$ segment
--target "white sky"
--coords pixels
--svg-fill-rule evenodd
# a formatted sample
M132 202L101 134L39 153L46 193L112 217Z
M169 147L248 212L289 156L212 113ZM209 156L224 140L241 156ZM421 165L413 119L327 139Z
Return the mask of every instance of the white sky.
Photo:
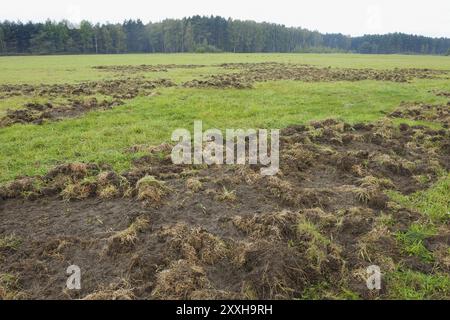
M132 18L139 18L145 23L149 21L158 21L168 18L179 18L196 14L203 15L219 15L227 18L246 19L279 23L288 26L297 26L328 33L335 32L351 35L397 32L401 32L439 37L441 36L450 37L450 0L292 0L162 0L158 1L150 0L30 0L4 0L0 8L0 20L43 21L49 18L53 20L67 19L75 23L84 19L94 22L121 22L125 19Z

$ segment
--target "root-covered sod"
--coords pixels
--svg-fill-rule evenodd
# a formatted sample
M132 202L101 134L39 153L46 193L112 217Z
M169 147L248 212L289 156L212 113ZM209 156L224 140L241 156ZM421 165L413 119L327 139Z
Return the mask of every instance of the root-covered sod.
M23 76L12 81L0 75L1 142L0 203L0 299L412 299L450 299L450 141L448 103L450 59L431 57L316 55L180 55L77 57L66 62L73 70L65 79L62 69L53 78L27 79L13 58L0 58L0 68L8 61L10 74ZM280 128L280 171L274 176L261 176L259 165L174 165L171 160L170 132L177 127L191 129L194 120L203 120L206 128ZM66 289L67 267L74 264L81 268L81 290ZM381 290L367 289L367 266L378 265L382 271ZM65 62L63 57L22 58L25 66L33 61L47 61L42 68L52 68Z

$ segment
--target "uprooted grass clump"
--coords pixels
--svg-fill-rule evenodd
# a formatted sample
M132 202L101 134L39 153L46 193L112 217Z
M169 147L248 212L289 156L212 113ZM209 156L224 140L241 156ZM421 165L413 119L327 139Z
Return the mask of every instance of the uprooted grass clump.
M199 179L193 178L188 178L186 181L186 187L194 192L198 192L203 188L203 184L202 183Z
M34 103L28 103L21 109L7 110L6 116L0 119L0 127L4 127L19 123L24 124L30 123L35 124L42 124L46 121L55 121L64 119L77 117L89 111L94 110L103 109L103 110L112 108L123 104L123 102L119 100L106 100L98 101L95 97L87 100L79 100L77 99L70 101L63 105L55 105L49 102L44 104Z
M199 228L190 228L185 224L176 224L175 226L164 229L160 231L159 236L163 239L168 239L168 254L185 259L186 260L194 263L199 262L207 264L213 264L217 262L228 254L228 248L224 241L203 229Z
M218 200L226 202L233 202L237 201L237 197L236 192L235 190L229 190L224 186L223 186L221 191L218 193L217 198Z
M139 200L149 202L147 203L152 203L156 204L160 203L162 199L170 190L165 184L164 182L157 179L153 176L147 175L139 180L136 184L136 189L138 194L137 196Z
M152 297L159 299L189 299L199 290L210 289L211 285L207 277L204 269L200 266L196 265L189 261L185 260L178 260L173 262L172 262L168 269L166 269L158 273L154 290L152 292Z
M136 298L132 287L131 289L129 282L123 280L118 283L113 283L106 287L99 288L98 290L83 297L82 300L132 300Z
M149 227L149 222L148 218L144 217L138 217L135 221L131 223L129 227L115 234L110 238L110 242L113 244L128 245L132 245L137 241L139 233L145 230Z
M20 287L19 280L15 275L6 273L0 273L0 300L10 300L23 299L27 298L25 293L20 291Z

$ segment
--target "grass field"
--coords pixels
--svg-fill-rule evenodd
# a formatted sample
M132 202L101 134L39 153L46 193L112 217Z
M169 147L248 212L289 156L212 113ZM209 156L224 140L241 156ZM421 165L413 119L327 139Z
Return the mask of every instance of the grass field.
M252 88L226 88L184 87L183 83L216 75L228 75L233 71L219 66L225 63L256 63L273 62L310 65L322 68L392 70L410 68L450 71L450 57L389 55L313 54L137 54L124 55L0 57L0 85L28 85L81 84L87 81L104 81L118 79L138 79L152 80L163 78L171 80L175 85L168 87L157 87L152 94L140 94L129 99L123 99L123 104L105 110L99 109L57 121L45 121L38 125L34 123L17 123L0 128L0 185L25 176L43 175L56 166L67 163L85 163L108 164L115 173L132 170L134 161L149 153L147 149L130 152L125 151L132 146L151 146L170 141L172 131L177 128L193 129L193 120L202 120L205 128L282 128L332 118L352 124L382 121L403 103L409 104L416 103L442 105L448 110L448 96L435 94L439 92L450 92L450 81L448 75L442 74L429 78L414 78L406 82L372 80L350 81L301 81L285 79L255 82ZM380 297L394 299L450 299L450 251L448 242L450 217L450 177L444 167L435 168L437 159L433 158L426 164L435 171L411 175L424 186L411 192L405 191L409 181L398 176L399 187L385 192L389 196L390 205L377 211L377 218L369 218L377 226L370 229L388 236L398 247L392 255L400 259L382 263L391 265L385 279L390 283ZM331 278L310 285L293 298L313 299L330 298L346 299L355 298L378 298L352 291L350 281L334 286ZM0 119L8 114L8 110L21 110L26 103L39 103L68 104L71 96L20 94L0 97ZM308 239L316 250L317 259L324 259L334 250L331 242L326 241L310 222L299 222L297 232ZM203 65L197 68L170 68L166 71L152 72L110 72L92 68L96 66L145 65L160 65ZM423 149L413 149L418 156L413 159L406 157L402 165L416 165L427 157L433 157L442 151L445 144L429 139L425 129L418 130L426 136ZM418 125L448 134L448 128L439 120L405 118L390 118L393 127L405 123L411 126ZM246 287L245 280L241 292L244 297L276 297L258 289ZM359 198L363 197L362 206L370 206L369 195L360 194L362 188L355 188ZM413 212L405 226L400 217L403 211ZM105 99L105 94L94 93L89 98ZM273 292L283 292L280 297L293 297L278 287ZM342 210L351 210L346 207L340 211L336 209L333 214L346 216ZM3 247L12 241L4 233ZM228 210L227 205L219 204L217 210ZM20 209L20 204L12 204L11 211ZM364 225L364 219L355 223L354 228ZM15 287L11 286L9 297L14 297ZM427 241L444 238L428 246ZM339 229L345 224L346 218L341 218ZM385 259L373 254L372 260ZM8 289L0 280L0 298L2 287ZM384 139L393 139L390 134L385 134ZM292 247L302 246L293 240ZM366 253L366 247L360 251L363 257ZM270 210L284 207L278 204ZM388 161L385 156L378 164ZM369 151L379 152L376 146ZM327 253L322 257L323 246ZM154 293L159 298L168 297ZM422 160L419 152L425 152ZM298 177L290 183L302 180ZM2 243L0 237L0 259ZM160 288L152 292L165 291ZM202 207L206 200L200 200ZM287 283L278 284L287 287Z

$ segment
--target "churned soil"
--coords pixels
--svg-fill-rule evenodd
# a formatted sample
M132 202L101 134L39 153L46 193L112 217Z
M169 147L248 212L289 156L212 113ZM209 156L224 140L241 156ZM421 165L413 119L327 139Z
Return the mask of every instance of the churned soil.
M450 272L447 258L437 254L432 264L407 255L396 240L395 233L406 231L410 225L424 218L418 213L392 202L386 194L389 189L405 195L428 188L437 178L440 170L450 170L450 133L446 130L435 130L421 126L395 125L387 120L369 124L349 124L331 119L283 128L280 139L280 170L275 176L262 176L258 165L173 165L170 158L171 145L129 147L125 152L148 151L147 155L135 161L131 170L119 173L107 166L90 163L61 164L44 176L22 177L0 187L0 239L8 239L0 249L0 274L7 274L13 280L0 282L0 298L91 299L287 299L298 298L309 288L324 282L332 284L331 290L348 289L366 299L385 297L389 284L384 282L382 290L375 293L366 288L366 267L373 264L382 266L383 273L395 270L399 265L422 272ZM67 267L74 264L81 268L81 290L66 290ZM449 246L448 225L437 236L427 239L427 247L433 253Z

